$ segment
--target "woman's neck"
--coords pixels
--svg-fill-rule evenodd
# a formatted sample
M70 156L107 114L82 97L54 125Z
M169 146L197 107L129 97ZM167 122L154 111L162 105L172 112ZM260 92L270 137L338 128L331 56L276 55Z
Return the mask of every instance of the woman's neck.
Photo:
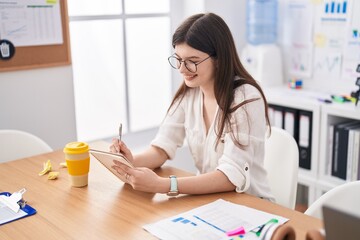
M207 85L209 86L204 86L200 87L200 89L203 95L204 100L209 101L210 101L210 102L215 100L215 96L214 87L213 85Z
M208 133L209 129L213 122L214 121L217 107L217 102L215 96L215 94L210 92L202 92L203 96L203 107L202 105L203 111L203 118L206 130L206 136Z

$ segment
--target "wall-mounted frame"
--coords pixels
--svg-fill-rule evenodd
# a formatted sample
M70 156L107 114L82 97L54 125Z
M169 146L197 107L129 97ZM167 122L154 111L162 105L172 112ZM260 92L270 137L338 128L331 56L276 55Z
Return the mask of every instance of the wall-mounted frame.
M67 65L71 64L70 40L69 39L69 25L67 9L67 4L66 0L59 0L61 16L62 30L63 41L62 44L52 45L27 46L21 47L16 47L15 54L11 59L4 61L0 61L0 72L8 71L12 71L37 68L50 67L63 65Z

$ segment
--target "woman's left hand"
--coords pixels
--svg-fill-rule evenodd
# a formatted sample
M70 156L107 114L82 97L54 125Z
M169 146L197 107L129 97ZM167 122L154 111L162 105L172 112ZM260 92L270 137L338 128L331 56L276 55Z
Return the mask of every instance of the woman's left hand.
M153 171L151 169L143 167L131 168L123 164L118 161L114 160L114 165L111 167L114 169L122 176L126 183L130 184L134 190L146 192L159 193L166 193L166 179L159 176Z

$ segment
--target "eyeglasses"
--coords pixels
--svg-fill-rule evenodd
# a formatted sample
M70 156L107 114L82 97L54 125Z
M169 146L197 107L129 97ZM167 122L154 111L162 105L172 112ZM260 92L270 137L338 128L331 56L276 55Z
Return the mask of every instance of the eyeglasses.
M198 62L194 62L190 60L182 60L173 55L168 58L168 60L170 65L175 69L180 69L182 63L184 63L187 70L193 73L196 73L197 71L197 65L198 65L211 57L211 55L210 55L206 58Z

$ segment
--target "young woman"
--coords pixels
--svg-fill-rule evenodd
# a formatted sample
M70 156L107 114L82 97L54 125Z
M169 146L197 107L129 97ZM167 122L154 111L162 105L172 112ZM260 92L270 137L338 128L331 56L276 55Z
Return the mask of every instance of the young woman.
M265 199L274 200L268 185L265 170L263 166L264 152L264 142L269 124L266 99L260 87L244 68L239 59L231 32L222 18L212 13L194 15L185 20L177 29L173 35L172 44L175 50L173 55L168 58L171 67L178 69L183 78L183 82L175 95L157 135L147 150L134 156L123 142L114 139L110 148L111 152L122 152L137 168L131 169L117 162L112 166L123 176L123 180L130 184L135 190L173 195L180 193L187 194L203 194L228 191L245 192ZM162 166L166 160L174 158L176 149L182 146L184 139L187 140L192 156L199 173L195 176L163 178L154 173L152 169Z

